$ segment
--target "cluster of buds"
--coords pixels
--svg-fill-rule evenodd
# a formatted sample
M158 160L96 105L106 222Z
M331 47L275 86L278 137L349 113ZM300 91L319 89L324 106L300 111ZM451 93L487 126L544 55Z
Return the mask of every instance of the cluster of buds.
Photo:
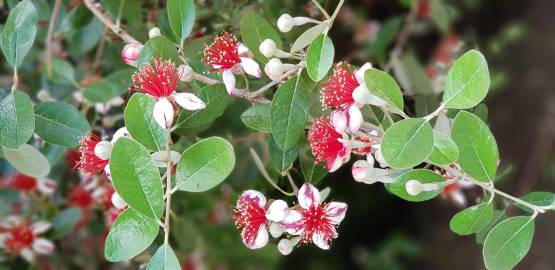
M266 39L260 44L259 49L260 53L264 55L265 57L270 58L264 69L265 72L268 77L273 80L280 80L282 75L286 72L295 68L296 65L288 63L284 63L278 58L288 58L292 57L292 54L278 49L276 44L274 40L270 39Z
M268 229L273 238L280 238L285 231L292 236L281 239L278 244L278 248L282 254L287 255L292 251L293 247L300 243L305 244L313 243L323 249L329 249L331 241L338 237L337 228L345 216L347 209L347 204L340 202L334 202L324 203L321 194L313 185L306 183L300 188L297 196L298 204L290 208L284 200L267 201L263 194L257 191L251 190L243 192L238 201L232 215L238 228L242 230L242 237L244 244L249 248L254 249L263 248L268 242L269 238Z

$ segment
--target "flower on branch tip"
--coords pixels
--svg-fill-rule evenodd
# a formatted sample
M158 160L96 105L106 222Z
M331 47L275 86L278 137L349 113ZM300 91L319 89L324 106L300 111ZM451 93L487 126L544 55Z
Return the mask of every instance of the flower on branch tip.
M347 209L347 204L340 202L333 202L325 203L321 202L320 192L311 184L305 183L300 189L297 197L300 208L290 210L288 215L282 222L282 226L287 233L300 236L301 238L300 242L305 244L312 243L323 249L329 249L331 241L338 237L337 228L345 216Z
M316 161L326 163L327 169L331 172L335 171L350 158L351 146L350 142L346 134L342 132L341 126L337 127L332 125L329 120L329 118L322 117L314 122L308 133L308 140L311 146L313 156L315 157Z
M250 56L249 49L243 44L239 42L235 36L227 32L223 32L215 37L213 42L209 45L206 46L203 52L203 61L205 64L214 67L208 72L217 71L222 71L222 79L229 94L232 95L235 89L235 76L233 75L243 71L252 76L260 79L262 75L259 65Z
M132 66L136 66L140 54L141 48L142 50L143 45L139 44L126 44L122 50L121 58L123 62L127 64Z
M189 93L179 93L175 91L185 69L176 69L175 64L170 60L163 60L155 57L152 64L148 63L142 66L132 77L134 83L131 87L131 90L139 91L149 95L157 99L157 103L155 104L153 114L154 118L159 125L164 128L169 128L172 124L175 112L172 102L173 101L186 110L197 110L205 108L206 104L199 98L193 94Z
M242 230L241 236L245 245L251 249L256 249L264 247L268 241L268 230L270 222L280 222L289 214L289 209L286 202L282 200L275 200L268 204L264 195L257 191L253 190L247 190L242 193L237 202L236 206L233 210L232 216L237 227Z
M47 239L40 236L51 228L51 223L44 221L38 221L30 225L29 222L18 216L10 216L0 223L0 248L4 249L8 255L16 256L20 256L29 262L33 262L35 258L36 254L48 255L54 251L54 244Z

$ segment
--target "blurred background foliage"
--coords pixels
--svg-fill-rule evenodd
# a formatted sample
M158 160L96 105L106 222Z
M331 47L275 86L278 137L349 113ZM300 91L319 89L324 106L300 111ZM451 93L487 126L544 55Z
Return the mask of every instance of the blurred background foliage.
M201 194L177 193L173 202L172 244L185 269L482 269L480 249L473 238L460 238L449 231L448 221L460 208L450 200L438 198L430 202L415 204L405 202L391 195L380 185L369 186L353 181L348 166L322 179L317 185L331 188L332 199L348 203L349 210L330 251L323 251L313 246L302 246L286 257L279 255L275 243L254 252L244 247L230 217L230 211L239 193L246 188L267 191L268 197L280 197L263 179L250 156L249 149L254 148L266 164L272 164L267 134L249 130L241 120L241 114L251 105L243 99L230 99L222 115L213 122L183 131L177 147L185 148L198 137L222 136L233 142L238 160L233 174L217 189ZM553 142L555 135L555 95L550 82L555 70L555 2L548 0L524 1L508 0L420 0L417 17L411 22L407 41L391 68L405 91L419 96L406 98L417 115L429 113L437 104L438 85L450 61L467 49L479 48L489 60L493 92L479 109L482 117L487 118L498 141L505 175L501 188L519 196L532 189L554 190L555 160ZM101 134L110 134L123 123L121 106L80 104L80 93L119 70L130 69L119 59L123 43L99 22L79 0L64 0L56 22L50 71L44 43L54 1L32 0L39 13L39 29L34 47L25 60L20 72L21 88L37 101L47 92L50 98L75 104ZM127 265L110 265L103 259L103 242L106 235L105 212L98 207L68 204L68 196L80 180L69 159L67 149L47 144L41 150L54 166L49 177L59 184L52 199L22 194L6 185L0 189L0 219L14 212L23 216L37 215L55 223L48 236L57 244L56 254L40 260L39 269L135 269L148 260L139 256ZM351 0L345 4L330 34L336 48L336 61L344 60L356 65L369 61L383 69L400 38L411 4L411 0ZM320 16L313 3L303 0L197 0L197 17L193 37L185 47L185 53L196 70L206 70L199 60L203 45L209 42L212 35L225 30L238 33L242 14L255 9L273 24L282 13L316 17ZM100 0L103 6L133 37L146 41L148 29L157 26L172 40L176 40L169 27L164 1L146 0ZM548 246L555 242L553 216L538 219L537 235L530 253L519 266L520 269L551 269L555 262ZM0 88L7 89L11 86L11 70L3 58L0 64ZM0 24L4 23L16 0L0 0ZM6 184L15 171L4 160L0 160L0 176ZM284 44L291 44L304 28L300 27L283 36ZM28 265L19 258L0 269L24 269ZM285 189L288 185L274 164L271 174ZM298 163L292 173L297 182L304 180ZM323 7L331 11L338 1L322 0ZM120 84L111 87L123 94L128 87L119 79ZM469 203L478 196L471 191L464 191ZM252 81L251 86L263 85L264 81ZM312 93L315 104L319 103L318 93ZM195 83L184 87L199 88Z

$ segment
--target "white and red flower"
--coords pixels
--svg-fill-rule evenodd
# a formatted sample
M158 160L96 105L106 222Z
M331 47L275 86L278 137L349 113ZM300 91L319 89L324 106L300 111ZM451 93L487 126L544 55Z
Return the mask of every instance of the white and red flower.
M10 216L0 223L0 248L4 249L7 254L14 256L20 256L29 262L33 262L36 254L48 255L54 251L54 244L48 239L41 237L42 234L49 230L51 224L45 221L38 221L30 225L29 225L27 221L18 216Z
M175 91L179 83L183 69L176 69L175 64L170 60L162 60L157 58L153 60L153 64L148 63L142 66L132 77L134 83L130 89L145 93L155 98L157 102L154 107L153 115L157 123L164 128L169 128L172 124L175 112L172 102L175 101L178 105L187 110L197 110L205 108L206 104L200 99L193 94L189 93L179 93Z
M301 238L300 242L305 244L312 243L323 249L329 249L331 241L338 237L337 228L345 216L347 209L347 204L340 202L333 202L325 203L321 202L320 192L311 184L305 183L300 189L298 195L298 202L300 207L296 209L290 209L288 216L282 222L282 226L287 233L300 236Z
M314 123L308 133L308 140L311 146L312 152L317 162L327 163L326 164L327 169L331 172L335 171L350 158L351 146L350 142L347 136L343 131L345 125L342 125L340 120L333 121L334 125L331 124L328 118L321 117Z
M8 181L7 186L11 188L19 191L24 194L29 194L37 192L42 195L52 195L57 187L57 184L53 181L49 179L43 178L36 178L29 176L17 173L12 176Z
M80 157L78 165L79 170L83 172L88 174L93 175L97 174L103 171L108 164L111 150L112 146L110 142L102 140L98 135L92 133L82 138L81 137L79 149Z
M261 71L259 65L250 57L250 53L248 48L237 40L235 36L227 32L224 32L215 37L213 43L206 46L203 52L203 60L206 65L210 65L214 68L208 71L222 71L222 78L229 95L233 95L236 81L234 75L243 71L252 76L257 78L261 78Z
M233 210L232 216L237 227L242 230L241 236L245 245L251 249L256 249L264 247L268 241L268 229L270 222L280 222L289 214L289 209L286 202L282 200L275 200L270 203L268 203L264 195L257 191L253 190L248 190L243 192L237 202L236 206Z

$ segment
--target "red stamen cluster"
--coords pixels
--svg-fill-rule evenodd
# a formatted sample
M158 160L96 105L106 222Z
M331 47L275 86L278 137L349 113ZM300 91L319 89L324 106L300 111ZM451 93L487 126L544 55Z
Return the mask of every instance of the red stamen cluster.
M81 186L74 186L70 191L68 195L67 204L70 206L81 207L79 208L85 209L89 208L93 205L94 201L94 200L91 193L83 187Z
M131 90L138 91L148 94L156 98L169 97L177 87L181 77L179 71L176 70L175 65L171 60L162 60L157 58L153 60L153 64L148 63L142 66L140 70L135 73L132 78L134 84L131 86Z
M31 192L35 190L37 186L37 179L33 177L28 176L21 174L15 174L11 179L9 183L9 186L14 189L18 190L22 192Z
M331 217L329 215L326 211L327 204L324 203L316 206L311 206L310 209L300 209L299 211L302 216L301 221L303 225L304 231L302 235L301 242L307 244L312 242L313 236L316 232L322 235L324 240L329 244L332 239L337 237L336 225L331 221Z
M235 220L235 224L239 229L243 229L243 238L248 245L254 245L260 226L266 224L267 220L265 214L265 210L259 205L258 198L254 198L247 196L241 196L237 203L237 206L233 210L232 214L232 218Z
M17 254L25 248L30 248L34 240L34 234L31 228L27 225L25 221L21 223L17 224L10 228L0 228L1 229L7 231L7 236L4 241L4 245L7 251L11 253Z
M96 155L94 151L96 146L101 140L99 136L93 133L92 133L87 136L82 138L80 142L79 152L81 156L79 162L79 169L83 172L93 174L97 174L103 171L109 160L105 160L101 159Z
M355 102L352 96L354 89L360 85L354 76L354 73L350 65L346 63L340 62L335 65L332 74L327 83L323 85L321 102L324 107L329 107L333 109L345 109Z
M219 36L215 37L213 43L206 46L203 52L203 60L206 65L210 65L214 67L214 69L210 71L221 70L226 70L231 69L237 64L241 61L239 57L238 48L239 43L233 35L226 32L222 32Z
M329 123L329 119L321 117L314 123L308 133L308 140L310 143L312 149L312 153L314 156L317 162L325 162L332 165L338 154L344 154L345 149L342 143L338 139L342 139L342 134L336 131L333 126Z

